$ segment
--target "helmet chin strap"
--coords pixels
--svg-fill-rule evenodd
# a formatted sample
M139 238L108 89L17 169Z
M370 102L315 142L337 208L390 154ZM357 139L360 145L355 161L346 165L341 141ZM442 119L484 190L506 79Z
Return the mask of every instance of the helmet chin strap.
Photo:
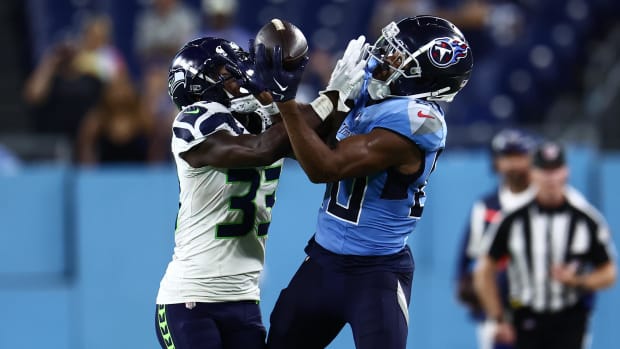
M383 81L372 78L368 83L367 90L370 97L374 100L379 100L384 99L389 97L404 98L426 98L429 100L438 100L451 101L454 95L448 96L440 96L441 94L450 90L450 87L445 87L438 90L412 95L404 96L392 95L391 90L387 81Z

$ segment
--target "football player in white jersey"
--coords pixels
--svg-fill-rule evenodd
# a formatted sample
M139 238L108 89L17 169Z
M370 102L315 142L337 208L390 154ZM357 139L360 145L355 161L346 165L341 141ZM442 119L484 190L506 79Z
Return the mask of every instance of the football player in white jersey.
M209 37L190 41L175 56L169 72L169 94L181 111L173 122L172 150L177 168L180 190L180 200L175 235L174 254L161 281L156 303L156 331L161 346L166 349L201 348L264 348L266 335L259 308L259 276L264 265L265 242L282 163L281 159L290 149L283 123L271 124L271 117L279 113L273 104L265 106L258 101L271 102L269 93L263 91L252 77L253 61L249 55L233 42ZM305 64L292 73L300 78ZM316 118L313 122L318 125L320 120Z
M173 257L160 284L156 309L156 331L161 347L167 349L207 348L214 349L245 349L264 348L266 331L262 323L259 305L259 276L264 264L265 240L268 229L283 157L292 151L284 124L280 120L278 108L271 101L294 100L308 58L301 59L294 70L280 71L277 76L256 76L254 55L245 52L236 44L224 39L207 37L190 41L175 55L169 73L169 94L181 111L173 123L172 151L176 162L180 188L180 199ZM333 139L346 113L315 113L317 106L300 104L298 108L307 112L306 123L322 140ZM263 88L264 80L276 79L287 86L269 93ZM353 83L333 86L334 91L343 95L350 95ZM341 80L350 78L351 69L336 69L332 76ZM272 61L276 65L282 65L282 48L275 46Z

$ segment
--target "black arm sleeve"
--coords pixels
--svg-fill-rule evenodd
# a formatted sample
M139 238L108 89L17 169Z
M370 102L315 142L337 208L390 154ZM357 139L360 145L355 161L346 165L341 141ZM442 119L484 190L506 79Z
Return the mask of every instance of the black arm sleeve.
M514 220L512 216L507 216L495 225L489 228L494 230L491 231L490 237L493 237L487 254L494 260L498 260L504 257L509 254L508 247L508 241L512 223Z
M591 241L590 248L588 252L588 256L591 260L594 266L599 266L610 261L612 257L609 253L614 250L613 243L611 239L611 235L606 224L592 220L588 222L591 235L590 240Z

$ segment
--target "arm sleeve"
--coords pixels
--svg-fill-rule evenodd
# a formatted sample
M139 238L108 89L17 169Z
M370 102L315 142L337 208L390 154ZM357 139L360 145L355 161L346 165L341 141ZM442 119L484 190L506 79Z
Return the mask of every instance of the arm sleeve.
M509 254L508 245L508 241L512 219L508 215L508 217L490 225L488 234L484 238L481 256L485 254L497 261Z
M599 266L611 260L615 259L616 255L616 251L609 228L605 222L601 222L592 230L594 234L589 252L590 257L595 266Z

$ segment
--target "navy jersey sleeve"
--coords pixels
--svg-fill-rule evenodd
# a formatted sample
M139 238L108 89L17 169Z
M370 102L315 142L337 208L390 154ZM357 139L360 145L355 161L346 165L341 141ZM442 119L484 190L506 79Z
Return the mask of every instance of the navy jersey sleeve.
M593 232L592 240L589 251L588 250L589 257L595 266L599 266L606 263L615 258L615 249L608 226L605 222L599 222L597 223L592 221L590 224L592 225L590 231Z

